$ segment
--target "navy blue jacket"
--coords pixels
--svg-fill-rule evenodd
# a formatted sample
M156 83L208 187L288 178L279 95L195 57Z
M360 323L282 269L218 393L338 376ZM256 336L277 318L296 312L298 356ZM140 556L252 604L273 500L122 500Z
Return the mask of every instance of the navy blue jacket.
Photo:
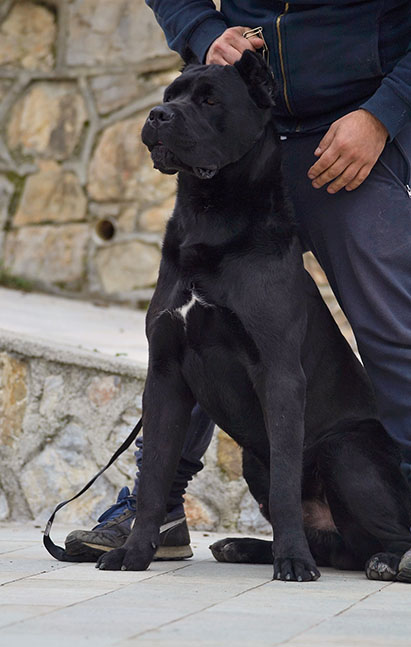
M333 121L353 110L362 107L374 114L387 127L391 140L411 119L411 0L318 0L314 3L304 0L292 0L286 3L273 0L221 0L221 11L217 11L212 0L147 0L166 36L169 46L181 54L188 45L200 61L204 61L207 50L213 41L231 26L263 27L263 33L270 51L270 61L279 89L277 104L277 119L280 131L285 134L326 130Z

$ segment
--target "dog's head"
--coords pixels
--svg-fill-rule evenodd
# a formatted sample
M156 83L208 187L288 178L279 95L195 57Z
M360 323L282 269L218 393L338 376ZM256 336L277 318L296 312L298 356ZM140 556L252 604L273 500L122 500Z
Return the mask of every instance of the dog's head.
M260 55L247 50L239 61L232 66L206 65L188 65L181 74L164 92L164 103L152 109L142 131L142 140L150 150L155 168L169 175L183 170L202 179L210 179L222 168L242 158L262 135L265 127L270 120L274 103L274 83L271 72Z

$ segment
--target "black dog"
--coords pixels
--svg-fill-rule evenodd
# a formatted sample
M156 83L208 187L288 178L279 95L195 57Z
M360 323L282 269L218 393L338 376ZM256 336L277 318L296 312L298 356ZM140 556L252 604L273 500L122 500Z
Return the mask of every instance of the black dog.
M136 523L124 546L100 557L100 569L147 569L158 544L159 527L165 515L167 496L174 476L195 402L244 448L244 472L252 492L274 527L275 543L252 540L225 540L212 546L215 557L223 561L274 562L274 578L303 581L319 578L315 560L340 568L363 568L368 559L367 576L394 579L402 554L411 547L409 489L400 472L398 451L376 418L375 403L365 372L340 334L309 275L303 270L301 250L282 188L278 137L272 117L273 84L270 72L258 55L248 52L232 67L190 65L165 91L164 104L153 109L143 129L143 140L150 150L155 167L166 174L179 172L177 203L166 233L158 283L147 317L150 358L144 397L144 458L138 495Z

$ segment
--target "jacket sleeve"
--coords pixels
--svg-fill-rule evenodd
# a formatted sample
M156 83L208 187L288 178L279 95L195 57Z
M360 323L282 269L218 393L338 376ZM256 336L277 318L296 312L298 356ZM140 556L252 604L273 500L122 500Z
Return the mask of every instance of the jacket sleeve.
M146 0L146 4L153 10L157 21L165 34L169 47L182 55L187 45L197 57L200 62L204 62L207 51L212 42L226 30L227 26L221 14L211 0Z
M390 142L411 119L411 42L404 57L400 59L392 71L383 78L381 85L378 90L360 107L370 112L380 120L385 126L389 133L389 138Z

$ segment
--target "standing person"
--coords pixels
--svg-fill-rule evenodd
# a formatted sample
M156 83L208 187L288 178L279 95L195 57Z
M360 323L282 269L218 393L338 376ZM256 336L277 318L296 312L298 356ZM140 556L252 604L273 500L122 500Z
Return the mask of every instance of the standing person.
M411 476L411 47L411 3L407 0L308 0L280 1L222 0L220 12L211 0L147 0L166 36L169 46L181 54L189 48L201 63L223 65L235 63L246 49L257 50L265 44L260 38L243 38L246 31L261 25L278 89L276 116L281 139L284 179L293 205L302 243L316 255L355 333L360 354L374 388L381 420L403 451L404 469ZM202 466L200 460L211 439L213 425L196 406L170 497L167 516L160 538L159 556L180 559L191 555L182 498L188 481ZM135 513L134 497L123 487L118 502L102 515L93 531L73 531L66 539L67 552L94 560L104 551L121 546L129 533ZM141 465L142 443L138 442L137 465ZM139 487L137 474L134 492Z

